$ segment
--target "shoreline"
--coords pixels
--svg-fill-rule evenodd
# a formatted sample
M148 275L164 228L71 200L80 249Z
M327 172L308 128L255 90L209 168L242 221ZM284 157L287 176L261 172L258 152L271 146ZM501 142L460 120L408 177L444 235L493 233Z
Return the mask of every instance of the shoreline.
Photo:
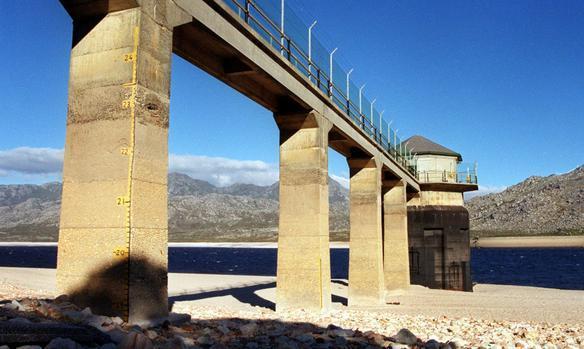
M489 237L479 238L476 244L471 241L471 247L484 248L584 248L584 236L521 236L519 237Z
M471 240L471 247L475 248L584 248L584 236L515 236L513 237L487 237L479 238L476 244ZM277 249L277 242L170 242L168 246L174 248L250 248L273 249ZM0 242L0 247L22 246L39 247L55 247L59 244L56 242ZM337 241L330 242L330 249L349 249L349 242Z
M216 248L248 248L271 249L277 249L277 242L170 242L167 247L180 248L203 247ZM58 242L0 242L0 247L10 247L14 246L31 247L58 247ZM330 242L330 249L345 249L349 248L349 242Z

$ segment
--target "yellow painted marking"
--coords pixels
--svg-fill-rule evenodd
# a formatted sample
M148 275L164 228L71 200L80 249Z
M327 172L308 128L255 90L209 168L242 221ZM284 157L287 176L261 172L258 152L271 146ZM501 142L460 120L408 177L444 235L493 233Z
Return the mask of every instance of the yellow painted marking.
M323 279L322 270L322 258L319 258L319 280L320 288L319 286L320 292L320 309L324 308L323 307L323 282L322 277Z
M127 247L123 246L124 247L116 247L113 251L113 255L118 258L128 258L129 254L129 250L128 252Z
M123 58L125 62L131 62L135 61L136 57L136 53L135 51L133 52L128 54L124 54Z
M118 206L122 206L129 205L130 201L128 197L122 196L116 198L116 202Z
M137 55L139 39L139 27L133 27L133 51L123 55L124 62L132 63L132 78L130 82L122 84L122 88L130 88L130 95L128 99L122 100L122 108L129 109L130 115L130 137L129 146L120 148L121 155L128 156L128 165L126 194L117 198L117 205L125 207L125 222L126 246L122 247L116 247L113 251L113 257L127 260L126 266L127 270L127 282L123 290L125 294L123 298L125 302L116 302L112 303L113 307L122 311L127 321L129 314L129 294L130 266L129 266L131 251L131 237L132 231L131 227L132 193L133 170L134 162L135 133L136 123L135 103L137 95Z
M123 100L122 103L122 107L125 109L130 108L134 106L134 101L129 99L125 100Z

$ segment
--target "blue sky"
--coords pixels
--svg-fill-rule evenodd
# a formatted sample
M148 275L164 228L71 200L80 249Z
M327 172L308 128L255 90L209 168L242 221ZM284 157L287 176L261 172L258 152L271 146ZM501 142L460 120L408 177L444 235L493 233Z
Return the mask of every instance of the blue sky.
M337 57L345 68L355 67L353 77L358 85L367 82L366 93L370 98L378 98L378 105L404 137L420 134L462 153L465 161L479 163L479 180L485 190L511 185L530 176L566 172L584 163L584 1L423 1L287 0L305 21L319 20L314 34L330 48L339 47ZM2 97L0 151L0 183L38 183L58 179L64 142L69 56L72 22L57 0L0 1L0 65L2 69L0 92ZM270 112L176 56L173 60L170 135L171 168L223 185L239 181L267 184L277 178L278 132ZM347 178L348 171L344 158L331 151L329 171L338 178Z

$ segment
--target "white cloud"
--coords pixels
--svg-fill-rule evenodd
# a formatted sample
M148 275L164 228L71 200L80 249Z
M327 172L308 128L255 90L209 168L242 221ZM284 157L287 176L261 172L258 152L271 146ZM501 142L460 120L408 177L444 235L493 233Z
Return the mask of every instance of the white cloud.
M0 176L7 176L13 174L28 176L35 175L46 175L57 174L62 171L63 153L63 149L43 148L20 147L12 149L0 151Z
M220 157L169 154L169 171L184 173L194 178L205 180L217 185L222 186L238 183L246 183L260 185L270 185L278 180L278 169L276 165L256 160L239 160ZM61 175L63 163L63 149L22 147L6 150L0 150L0 177L16 176L32 180L52 175Z
M215 185L224 186L236 183L244 183L260 185L268 185L272 184L278 180L278 169L276 165L256 160L238 160L226 158L189 155L181 155L171 154L169 160L169 168L170 172L177 172L184 173L194 178L205 180L210 182Z
M197 179L205 180L215 185L224 186L236 183L244 183L260 185L270 185L278 180L278 165L256 160L240 160L221 157L213 157L182 154L169 154L169 171L183 173ZM0 177L18 177L25 180L22 182L39 181L49 176L61 175L63 160L63 149L21 147L7 150L0 150ZM349 188L349 179L345 176L330 174L331 178L338 182L345 188Z
M475 197L482 196L493 193L497 193L503 191L508 188L506 187L508 186L495 186L483 185L479 185L479 189L476 191L468 192L464 194L464 196L465 200L469 200Z
M348 178L340 176L334 174L330 174L330 177L334 180L336 181L344 187L346 188L350 188L349 187L350 182Z

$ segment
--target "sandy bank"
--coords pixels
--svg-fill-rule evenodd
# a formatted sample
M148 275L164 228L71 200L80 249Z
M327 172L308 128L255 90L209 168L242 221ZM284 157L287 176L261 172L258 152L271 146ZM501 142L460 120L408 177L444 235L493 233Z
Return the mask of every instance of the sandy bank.
M584 248L584 236L530 236L528 237L491 237L479 238L477 245L471 242L471 246L475 247L492 248Z
M584 307L584 291L561 290L519 286L511 286L480 284L475 286L473 293L438 290L432 290L419 286L412 286L402 295L388 297L389 302L399 302L399 305L365 308L370 311L413 316L422 315L434 317L446 316L450 318L470 317L474 319L584 324L581 311ZM258 276L170 273L169 278L169 290L170 300L177 312L186 307L197 306L209 306L241 311L251 310L255 307L273 308L275 300L275 278ZM17 295L19 289L42 295L55 295L55 269L6 268L2 267L0 271L0 298L5 299ZM335 308L340 309L345 308L348 291L346 280L334 280L332 284L333 300Z

